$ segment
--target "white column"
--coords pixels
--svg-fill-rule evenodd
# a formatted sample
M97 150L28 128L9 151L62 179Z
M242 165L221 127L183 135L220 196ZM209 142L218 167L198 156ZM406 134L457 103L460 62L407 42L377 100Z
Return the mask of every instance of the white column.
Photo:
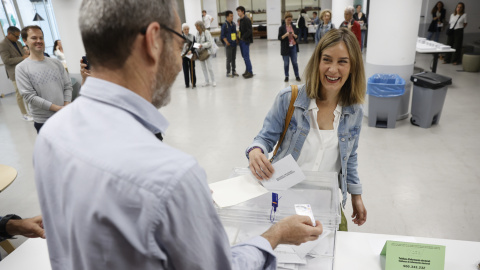
M281 24L282 17L281 10L281 0L267 0L266 2L267 18L267 39L270 40L277 40L278 38L278 31Z
M336 28L340 28L339 27L344 20L344 12L346 7L348 6L352 6L353 4L353 0L336 0L332 1L332 23L334 23Z
M234 18L233 20L236 24L239 17L237 14L236 8L239 6L239 1L237 0L226 0L227 11L228 10L229 10L233 12Z
M331 11L332 7L332 0L320 0L320 4L321 10L330 9ZM319 13L318 15L320 15Z
M213 21L211 24L211 28L214 28L219 27L218 12L217 5L217 1L215 0L203 0L203 9L206 10L207 14L211 16L215 19Z
M376 73L382 73L397 74L403 78L406 82L405 94L401 102L398 119L403 119L408 117L408 109L410 97L410 77L413 72L416 50L416 43L420 19L420 15L422 0L404 0L400 1L394 0L370 0L370 6L368 36L368 44L365 69L367 79ZM402 20L402 23L388 23L391 19L392 13L388 12L394 5L396 14L406 14L409 20Z
M199 1L189 1L185 1L184 5L185 9L185 13L186 23L189 25L191 34L196 35L197 31L194 25L196 21L202 20L202 13L201 2Z
M78 22L80 6L82 1L80 0L57 1L52 1L52 7L53 7L62 44L70 75L73 75L79 79L80 73L80 58L85 55L85 51L82 40Z

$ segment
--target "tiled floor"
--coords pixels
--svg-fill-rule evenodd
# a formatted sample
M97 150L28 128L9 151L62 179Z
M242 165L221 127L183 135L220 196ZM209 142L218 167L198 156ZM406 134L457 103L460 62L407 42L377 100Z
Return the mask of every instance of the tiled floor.
M362 228L349 224L351 231L355 231L465 240L480 241L480 165L480 143L476 132L480 132L480 114L478 110L480 99L480 73L456 72L462 67L439 64L437 72L453 78L453 84L448 91L440 124L427 129L412 126L408 120L398 121L395 129L381 129L368 127L365 117L359 147L359 172L364 188L364 201L368 211L368 221ZM183 73L179 74L173 88L171 104L161 110L171 124L165 137L166 142L196 157L207 173L209 182L225 179L233 167L247 165L244 151L259 130L277 92L285 87L283 71L283 64L278 41L255 40L251 47L251 56L255 77L247 80L239 77L233 79L225 77L225 55L222 47L212 62L217 80L217 87L199 87L195 89L186 89L183 80ZM0 195L0 214L16 213L24 217L34 216L40 213L34 181L32 165L32 152L36 134L32 123L21 120L14 96L10 95L0 101L0 163L15 167L19 172L18 179ZM314 44L300 44L299 66L302 73L314 48ZM417 54L416 67L429 68L432 56ZM239 51L237 57L237 71L240 75L246 69ZM204 81L200 65L197 65L198 86ZM351 205L347 204L346 214L351 215ZM290 84L295 83L291 66ZM17 245L25 240L20 238L13 242Z

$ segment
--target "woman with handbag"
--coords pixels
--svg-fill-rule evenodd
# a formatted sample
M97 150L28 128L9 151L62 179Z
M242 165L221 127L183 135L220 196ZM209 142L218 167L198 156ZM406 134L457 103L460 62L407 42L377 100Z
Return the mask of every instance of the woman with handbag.
M433 19L428 29L427 40L432 40L433 35L434 37L434 41L438 42L439 40L439 35L442 30L443 24L446 14L446 10L444 9L444 5L442 1L438 1L432 10L431 13Z
M298 69L297 58L297 54L299 51L297 40L297 35L298 31L295 25L292 24L292 20L293 16L290 12L286 12L284 18L286 23L279 27L278 38L281 42L281 54L283 58L284 64L284 68L285 78L284 82L288 82L289 78L289 61L291 60L295 75L297 81L301 81Z
M196 40L199 44L199 48L197 50L197 55L200 62L205 79L205 83L201 86L210 86L209 74L210 74L210 78L213 86L215 87L216 85L215 79L211 62L210 55L212 53L213 39L209 31L205 29L204 23L202 21L198 21L194 24L197 30Z
M356 13L353 15L353 19L359 23L360 24L361 34L361 50L363 51L365 39L367 28L368 20L365 14L365 13L362 12L362 7L361 5L357 5L356 8Z
M302 170L310 171L339 172L339 182L343 197L342 204L344 208L347 198L347 192L352 194L353 222L359 226L365 223L367 214L362 198L362 185L359 179L357 169L357 149L363 115L362 105L365 95L365 87L366 83L362 58L359 44L354 34L347 29L332 29L320 41L310 59L306 69L306 84L283 89L277 96L272 107L265 118L263 127L246 151L247 156L252 174L259 180L269 179L273 173L273 168L267 156L277 144L272 160L272 164L290 154L291 154ZM342 209L342 222L339 230L347 230L347 222Z
M449 28L447 31L447 45L449 45L456 50L454 53L447 53L444 59L444 64L447 64L453 62L453 65L458 65L462 60L462 49L463 41L464 29L467 25L467 15L465 12L465 5L463 2L459 2L457 5L455 10L453 14L451 14L449 22L450 24Z
M332 18L331 10L327 9L324 9L320 14L320 18L321 22L319 26L317 28L315 36L315 45L317 45L320 40L326 33L332 29L335 29L335 25L331 22L331 16Z
M192 58L194 52L192 47L195 42L195 36L189 33L189 26L185 22L182 26L182 31L186 39L181 53L183 62L182 61L183 67L184 77L186 88L189 88L190 81L192 84L192 89L196 87L196 81L195 62Z

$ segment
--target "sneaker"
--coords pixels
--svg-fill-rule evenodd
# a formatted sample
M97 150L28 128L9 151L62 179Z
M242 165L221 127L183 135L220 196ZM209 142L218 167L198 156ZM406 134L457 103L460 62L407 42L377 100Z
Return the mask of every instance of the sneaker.
M234 76L238 77L240 75L238 74L234 71L232 74L232 77L236 77Z
M230 75L228 72L226 75L227 78L233 77L233 75Z
M210 85L210 84L211 83L207 82L203 84L202 83L202 87L206 87Z
M286 76L284 82L288 82L289 80L288 76L287 78Z
M212 83L213 87L216 87L216 82L214 82Z
M296 77L296 81L300 82L301 80L301 78L300 77Z
M30 115L26 114L22 116L23 120L27 121L31 121L29 122L33 121L33 119Z
M245 79L248 79L253 77L253 74L249 72L247 72L244 76Z
M246 71L241 75L244 76L249 72Z

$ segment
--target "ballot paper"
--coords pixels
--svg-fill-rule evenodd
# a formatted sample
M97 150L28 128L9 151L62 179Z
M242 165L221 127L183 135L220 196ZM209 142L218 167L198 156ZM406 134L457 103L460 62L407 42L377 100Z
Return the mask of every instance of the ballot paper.
M274 253L277 259L277 262L283 264L300 264L304 265L307 264L307 261L304 257L303 259L298 256L290 245L278 245L276 249L275 248Z
M200 45L202 44L198 43L194 43L193 48L200 48Z
M184 56L190 59L193 57L193 52L192 54L187 54Z
M312 252L312 250L316 248L322 241L325 237L331 233L332 232L328 230L324 230L322 234L319 237L319 238L313 241L309 241L302 244L298 246L292 246L293 251L302 259L304 259L308 254Z
M271 166L275 167L274 168L274 174L269 180L265 180L261 181L262 185L269 190L286 190L291 187L306 179L304 174L292 156L293 155L288 155Z
M268 190L258 183L258 182L251 174L247 174L241 176L213 183L209 185L210 188L213 192L212 196L215 203L221 208L236 205L262 195L269 192Z

